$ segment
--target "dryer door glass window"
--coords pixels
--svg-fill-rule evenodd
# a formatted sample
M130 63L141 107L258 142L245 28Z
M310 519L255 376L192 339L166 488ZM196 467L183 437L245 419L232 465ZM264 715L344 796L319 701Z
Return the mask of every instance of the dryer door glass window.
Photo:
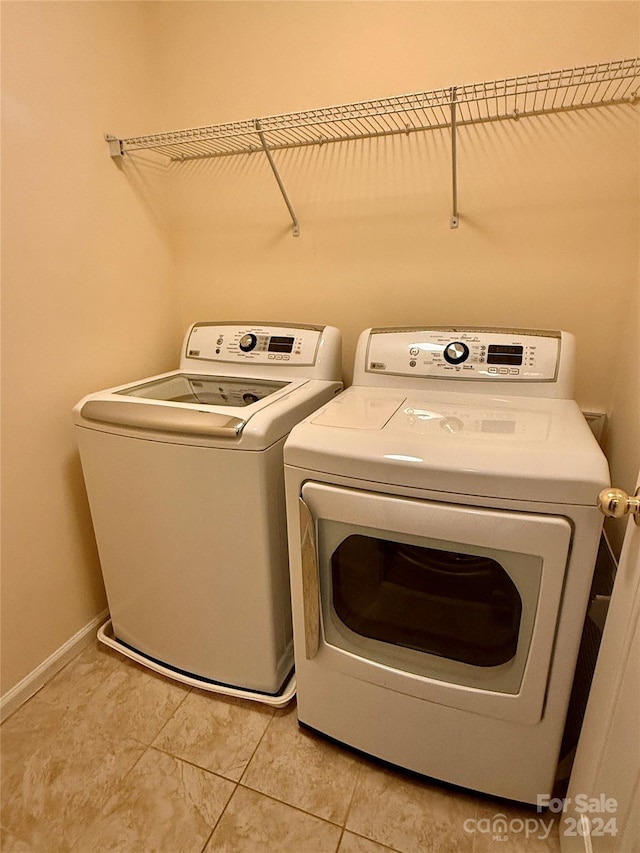
M446 682L505 693L519 693L533 635L540 595L544 561L537 555L442 540L325 519L318 520L319 575L324 639L330 645L379 664Z
M512 660L516 656L522 617L522 601L519 591L509 575L497 560L489 556L415 545L362 535L350 535L340 543L331 556L331 581L335 614L350 630L364 637L480 667L499 666Z

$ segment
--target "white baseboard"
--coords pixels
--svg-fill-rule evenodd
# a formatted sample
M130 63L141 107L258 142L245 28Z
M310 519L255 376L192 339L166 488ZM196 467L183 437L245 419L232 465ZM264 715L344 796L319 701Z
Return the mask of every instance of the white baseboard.
M4 720L30 698L74 657L92 642L99 627L109 615L106 609L72 637L16 685L0 698L0 722Z

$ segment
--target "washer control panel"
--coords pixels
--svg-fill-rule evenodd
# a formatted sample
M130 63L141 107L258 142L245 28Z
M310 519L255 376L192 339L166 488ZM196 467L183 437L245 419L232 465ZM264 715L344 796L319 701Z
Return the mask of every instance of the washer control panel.
M196 323L192 328L186 341L185 356L189 359L243 363L249 362L268 365L313 365L316 360L322 329L311 327Z
M474 327L436 327L429 329L371 329L367 352L366 372L381 374L433 378L491 381L555 381L559 368L561 334L557 332L511 329L481 329Z

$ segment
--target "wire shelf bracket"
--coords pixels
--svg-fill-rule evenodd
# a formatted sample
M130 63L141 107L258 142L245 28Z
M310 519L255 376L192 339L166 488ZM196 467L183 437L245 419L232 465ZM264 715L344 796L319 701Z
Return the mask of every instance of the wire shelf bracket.
M451 229L459 227L457 151L458 134L461 127L488 122L518 120L522 118L625 104L636 105L640 100L640 57L626 59L434 90L236 122L128 138L105 135L110 155L117 160L136 150L153 150L175 161L181 161L262 152L266 155L293 222L293 235L299 236L300 226L273 158L273 152L277 150L435 130L449 130L451 135L452 197Z
M270 150L261 127L260 119L255 119L254 122L256 130L261 142L264 151L288 210L293 224L292 233L294 237L300 236L300 228L298 219L293 208Z
M450 228L455 229L459 227L458 197L457 188L457 137L456 88L452 86L451 93L451 150L452 172L452 214L450 218Z

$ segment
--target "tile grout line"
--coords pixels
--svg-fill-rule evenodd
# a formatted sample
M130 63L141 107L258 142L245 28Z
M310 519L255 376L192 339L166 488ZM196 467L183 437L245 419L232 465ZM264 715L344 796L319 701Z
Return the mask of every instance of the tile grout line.
M117 791L121 790L126 781L135 769L148 754L151 749L155 749L153 743L158 737L160 733L172 718L177 710L184 702L193 688L189 688L185 693L180 702L153 736L150 743L135 737L129 737L132 741L138 743L142 749L141 754L118 781L117 787ZM106 807L116 792L102 800L88 827L85 827L74 841L75 846L89 828L103 814ZM124 661L117 660L117 664L109 674L105 676L91 693L92 698L102 685L106 679L120 668L125 668L128 664ZM108 739L112 748L116 746L117 741ZM177 756L170 756L175 759Z
M218 818L212 828L200 852L204 853L211 841L215 832L227 810L240 785L240 780L231 779L221 774L204 767L175 754L168 749L158 746L151 745L151 748L168 755L177 760L231 783L234 787ZM241 775L240 779L244 776L254 755L265 736L272 722L275 715L275 710L273 708L269 721L251 754ZM153 741L157 740L162 732L166 727L187 698L196 688L191 687L180 704L158 732ZM245 786L241 786L248 790L253 790Z
M232 781L234 785L233 791L232 791L219 816L211 830L200 853L205 853L206 849L211 841L214 833L220 823L228 808L231 801L235 795L240 784L231 780L226 781ZM224 776L219 778L225 778Z
M179 710L190 695L194 688L190 686L180 702L154 735L152 740L149 746L152 746L159 737L162 732L174 717L178 710Z
M277 709L273 708L270 717L269 721L251 753L251 754L237 782L238 785L242 784L242 781L246 774L250 765L266 735L276 716ZM242 786L253 791L247 784Z
M186 758L176 754L168 749L166 748L152 744L147 748L154 750L189 766L237 786L240 784L238 780L231 778Z
M343 824L344 829L346 830L348 821L353 804L357 788L361 777L364 771L364 764L359 764L350 799L347 807Z
M254 789L238 781L237 788L241 787L245 790L264 798L268 799L277 804L282 805L295 811L341 830L345 829L341 824L308 811L301 807L279 799L273 795L265 793L262 791Z
M365 771L365 764L360 764L354 785L342 828L341 843L345 832L349 832L353 835L379 845L390 853L403 853L395 848L387 845L375 839L369 838L354 830L348 829L347 824L354 800L358 784L362 775ZM340 844L337 851L339 852Z
M288 705L281 709L274 709L270 720L258 742L238 782L238 786L257 794L264 796L273 801L284 805L294 809L299 812L340 828L344 831L344 823L339 823L330 819L321 817L300 807L278 798L261 790L252 787L243 781L251 763L262 742L266 736L269 729L277 715L277 710L285 711ZM352 790L352 798L354 792ZM297 717L297 710L295 712Z

